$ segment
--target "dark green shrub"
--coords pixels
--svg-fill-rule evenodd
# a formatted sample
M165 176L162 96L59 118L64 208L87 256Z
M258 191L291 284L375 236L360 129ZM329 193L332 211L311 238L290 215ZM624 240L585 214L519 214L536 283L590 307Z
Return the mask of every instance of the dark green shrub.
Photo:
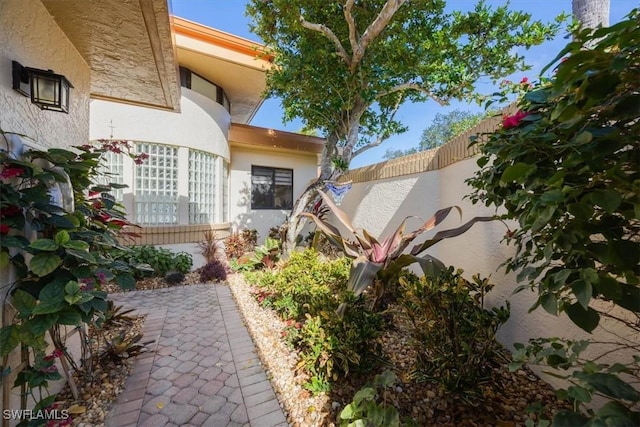
M183 273L175 271L169 271L164 277L164 279L168 284L173 285L177 285L181 283L185 280L185 276Z
M500 307L487 310L483 308L484 296L493 286L485 279L481 279L476 275L471 283L461 276L462 270L455 271L450 267L435 278L418 277L409 273L402 276L399 280L403 294L401 303L413 326L412 334L417 352L417 358L414 373L419 380L435 380L450 391L470 391L491 372L492 363L501 347L495 339L496 330L509 319L509 308Z
M189 272L192 266L192 258L190 254L183 252L175 253L168 249L164 248L146 245L129 247L130 250L123 252L122 258L126 260L132 265L147 264L153 269L153 272L149 271L140 271L136 272L136 277L163 277L170 271L176 271L185 274Z

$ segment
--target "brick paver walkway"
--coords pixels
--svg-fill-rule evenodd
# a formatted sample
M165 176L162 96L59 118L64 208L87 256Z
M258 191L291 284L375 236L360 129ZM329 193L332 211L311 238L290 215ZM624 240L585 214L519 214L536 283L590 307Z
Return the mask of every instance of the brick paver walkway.
M145 426L209 426L213 427L236 426L266 427L273 426L287 426L285 417L257 355L254 346L227 286L207 284L116 294L111 296L116 304L137 309L140 314L146 314L143 341L155 340L151 351L137 358L123 391L107 416L106 427Z

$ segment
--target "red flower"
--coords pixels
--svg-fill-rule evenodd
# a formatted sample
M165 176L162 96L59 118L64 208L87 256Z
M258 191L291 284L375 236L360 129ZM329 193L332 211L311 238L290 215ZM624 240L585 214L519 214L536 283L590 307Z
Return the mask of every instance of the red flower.
M106 222L110 220L112 216L106 213L100 213L99 215L98 213L97 219L101 220L102 222Z
M10 230L10 228L8 224L0 223L0 234L7 235Z
M62 350L56 348L52 353L52 356L56 358L62 357L63 355L63 354Z
M93 198L99 196L101 194L100 191L89 191L88 196L89 198Z
M301 329L302 325L300 322L296 322L295 324L295 328L297 329Z
M520 80L520 84L524 84L528 83L528 77L523 77L521 81Z
M21 212L21 208L19 206L13 205L9 205L2 208L0 208L0 217L11 217L16 215Z
M503 128L506 129L517 127L520 123L524 117L525 117L529 114L528 112L518 111L515 115L511 116L508 116L503 119Z
M4 166L1 172L0 173L0 179L10 179L12 178L21 176L24 172L24 168L18 167Z
M44 361L53 361L55 358L55 356L53 355L49 355L44 357Z

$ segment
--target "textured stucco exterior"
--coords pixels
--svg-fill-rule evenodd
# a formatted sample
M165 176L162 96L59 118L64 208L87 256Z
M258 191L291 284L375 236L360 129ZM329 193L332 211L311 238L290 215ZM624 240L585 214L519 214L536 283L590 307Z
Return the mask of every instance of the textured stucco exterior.
M281 225L290 213L290 210L270 209L251 209L251 165L293 169L293 201L299 197L310 182L317 177L317 159L315 155L299 155L273 151L261 151L242 148L233 148L231 155L230 186L230 216L234 229L238 230L247 229L256 229L259 234L259 242L263 242L271 227Z
M0 126L5 131L20 133L33 138L41 147L62 147L85 144L89 136L89 114L90 68L39 0L1 0L0 5ZM53 69L56 73L65 75L74 86L70 92L69 114L43 110L31 103L30 99L12 89L11 61L16 60L25 66L43 69Z
M91 100L91 115L90 140L109 139L112 133L114 139L120 139L151 142L186 147L205 151L221 156L228 161L230 156L227 139L230 122L230 115L222 106L203 95L186 88L182 88L181 113L160 110L99 100Z

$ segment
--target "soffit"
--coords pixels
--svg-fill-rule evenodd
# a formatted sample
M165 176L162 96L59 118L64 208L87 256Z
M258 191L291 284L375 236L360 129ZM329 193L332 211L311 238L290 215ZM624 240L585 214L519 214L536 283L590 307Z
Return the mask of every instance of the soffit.
M316 155L322 153L326 141L322 138L289 132L241 124L232 123L229 132L228 139L232 147L237 146L297 153L297 154Z
M180 88L177 76L177 68L167 0L40 0L91 68L91 97L164 109L179 110Z
M250 121L262 103L266 82L265 72L271 65L272 57L265 55L263 59L258 57L265 47L258 43L180 18L174 16L173 21L178 62L182 66L186 67L223 88L231 103L231 122L245 124Z

